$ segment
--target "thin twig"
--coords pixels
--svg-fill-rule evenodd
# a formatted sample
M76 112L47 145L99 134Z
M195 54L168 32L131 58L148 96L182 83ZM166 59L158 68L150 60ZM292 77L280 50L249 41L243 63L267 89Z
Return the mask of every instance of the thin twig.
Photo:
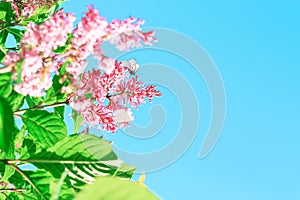
M18 114L14 114L13 112L13 115L18 117L21 118L22 118L22 116Z
M6 29L20 24L17 24L21 21L16 21L16 22L9 24L8 25L1 28L0 27L0 32Z
M7 51L8 50L16 51L21 49L20 48L14 47L6 47Z
M44 109L58 107L63 106L68 104L65 102L59 102L61 103L50 104L52 105L37 106L30 108L22 109L14 112L13 114L15 115L22 114L28 110L39 109Z
M27 191L27 189L19 188L21 189L0 189L0 193L9 192L16 192L21 193Z
M27 181L34 189L35 191L36 189L36 192L40 195L41 199L46 200L46 199L39 189L36 186L30 179L31 178L27 177L28 176L24 174L23 171L13 164L12 164L8 162L6 162L7 165L12 167L13 168Z
M10 64L9 66L1 68L0 69L0 74L7 73L7 72L11 72L12 71L12 67Z
M29 190L22 188L18 188L20 189L0 189L0 193L4 193L15 192L21 195L26 196L32 199L37 200L38 200L38 199L23 192L25 192Z

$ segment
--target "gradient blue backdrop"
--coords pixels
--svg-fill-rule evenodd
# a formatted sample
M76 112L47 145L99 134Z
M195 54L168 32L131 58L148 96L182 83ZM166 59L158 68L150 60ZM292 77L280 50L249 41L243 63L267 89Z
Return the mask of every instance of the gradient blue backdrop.
M71 0L65 4L65 10L74 12L79 18L85 6L93 3L100 11L101 15L106 16L108 20L115 18L125 18L129 16L135 16L146 20L145 26L166 28L178 31L192 38L205 48L218 67L223 79L226 90L227 100L227 115L225 125L221 137L213 151L203 160L198 159L199 150L209 123L210 115L210 102L209 95L201 77L195 77L190 66L179 59L168 54L159 52L130 54L136 57L140 63L158 62L171 66L186 77L196 89L201 113L201 122L197 136L193 144L181 158L171 165L161 170L146 174L146 185L163 199L170 200L179 200L183 199L194 200L204 199L209 200L280 200L284 199L295 200L300 199L300 153L300 97L299 93L300 61L300 2L295 0L282 2L270 1L236 1L232 0L224 1L176 1L164 0L140 1L136 0L122 1ZM146 152L153 151L165 145L175 136L180 113L174 96L162 87L163 97L153 102L164 105L168 115L169 125L156 137L150 140L137 140L120 133L108 137L118 145L131 151L140 152ZM137 123L144 125L150 122L147 112L149 105L145 105L136 115ZM170 102L174 103L174 108Z

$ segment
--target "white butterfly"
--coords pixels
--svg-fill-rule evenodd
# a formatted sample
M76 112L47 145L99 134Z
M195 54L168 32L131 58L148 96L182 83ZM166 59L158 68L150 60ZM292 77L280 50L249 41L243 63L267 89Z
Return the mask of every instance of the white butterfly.
M123 123L133 121L134 119L133 113L132 112L130 108L123 108L121 109L115 110L113 114L115 122L119 123Z
M139 64L137 64L135 59L131 59L129 60L123 60L122 63L123 67L127 68L129 70L130 74L134 75L137 71L139 67Z

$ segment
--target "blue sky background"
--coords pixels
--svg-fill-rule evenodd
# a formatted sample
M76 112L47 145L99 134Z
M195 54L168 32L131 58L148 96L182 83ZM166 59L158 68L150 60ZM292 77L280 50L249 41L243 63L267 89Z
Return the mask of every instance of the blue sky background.
M227 97L227 113L225 125L220 139L212 152L203 161L198 158L199 150L210 120L210 99L209 94L201 77L196 77L189 65L176 57L163 52L139 53L129 55L137 58L138 62L143 63L157 62L171 66L185 77L195 89L201 113L201 123L194 142L181 158L171 165L160 170L146 174L146 185L163 199L170 200L193 199L220 200L280 200L284 199L295 200L300 199L300 153L300 97L299 93L300 51L300 11L300 2L291 0L283 2L269 1L193 1L189 0L183 1L140 1L136 0L126 1L117 0L113 1L72 0L64 5L65 9L74 12L79 18L85 6L93 3L108 20L115 18L122 19L132 15L146 20L145 27L160 27L176 30L196 40L208 53L216 64L223 78ZM176 97L165 88L161 88L164 96L153 103L163 105L168 115L168 120L162 132L154 138L147 140L134 139L122 133L118 133L113 136L107 136L119 146L130 151L141 152L153 151L167 144L176 134L180 116L180 110L176 104ZM151 105L145 105L136 114L137 123L144 126L150 122L147 111Z

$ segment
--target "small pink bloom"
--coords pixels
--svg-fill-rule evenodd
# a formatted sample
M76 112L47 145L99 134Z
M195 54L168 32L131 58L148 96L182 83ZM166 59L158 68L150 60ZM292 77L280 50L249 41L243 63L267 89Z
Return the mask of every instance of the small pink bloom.
M131 48L137 48L142 46L142 42L147 45L152 45L152 42L156 42L156 38L154 38L154 33L153 31L147 32L142 32L140 26L144 24L144 21L133 17L128 18L122 21L117 19L112 21L107 27L106 32L107 30L107 37L110 43L116 45L116 46L119 50L124 51L128 50Z

